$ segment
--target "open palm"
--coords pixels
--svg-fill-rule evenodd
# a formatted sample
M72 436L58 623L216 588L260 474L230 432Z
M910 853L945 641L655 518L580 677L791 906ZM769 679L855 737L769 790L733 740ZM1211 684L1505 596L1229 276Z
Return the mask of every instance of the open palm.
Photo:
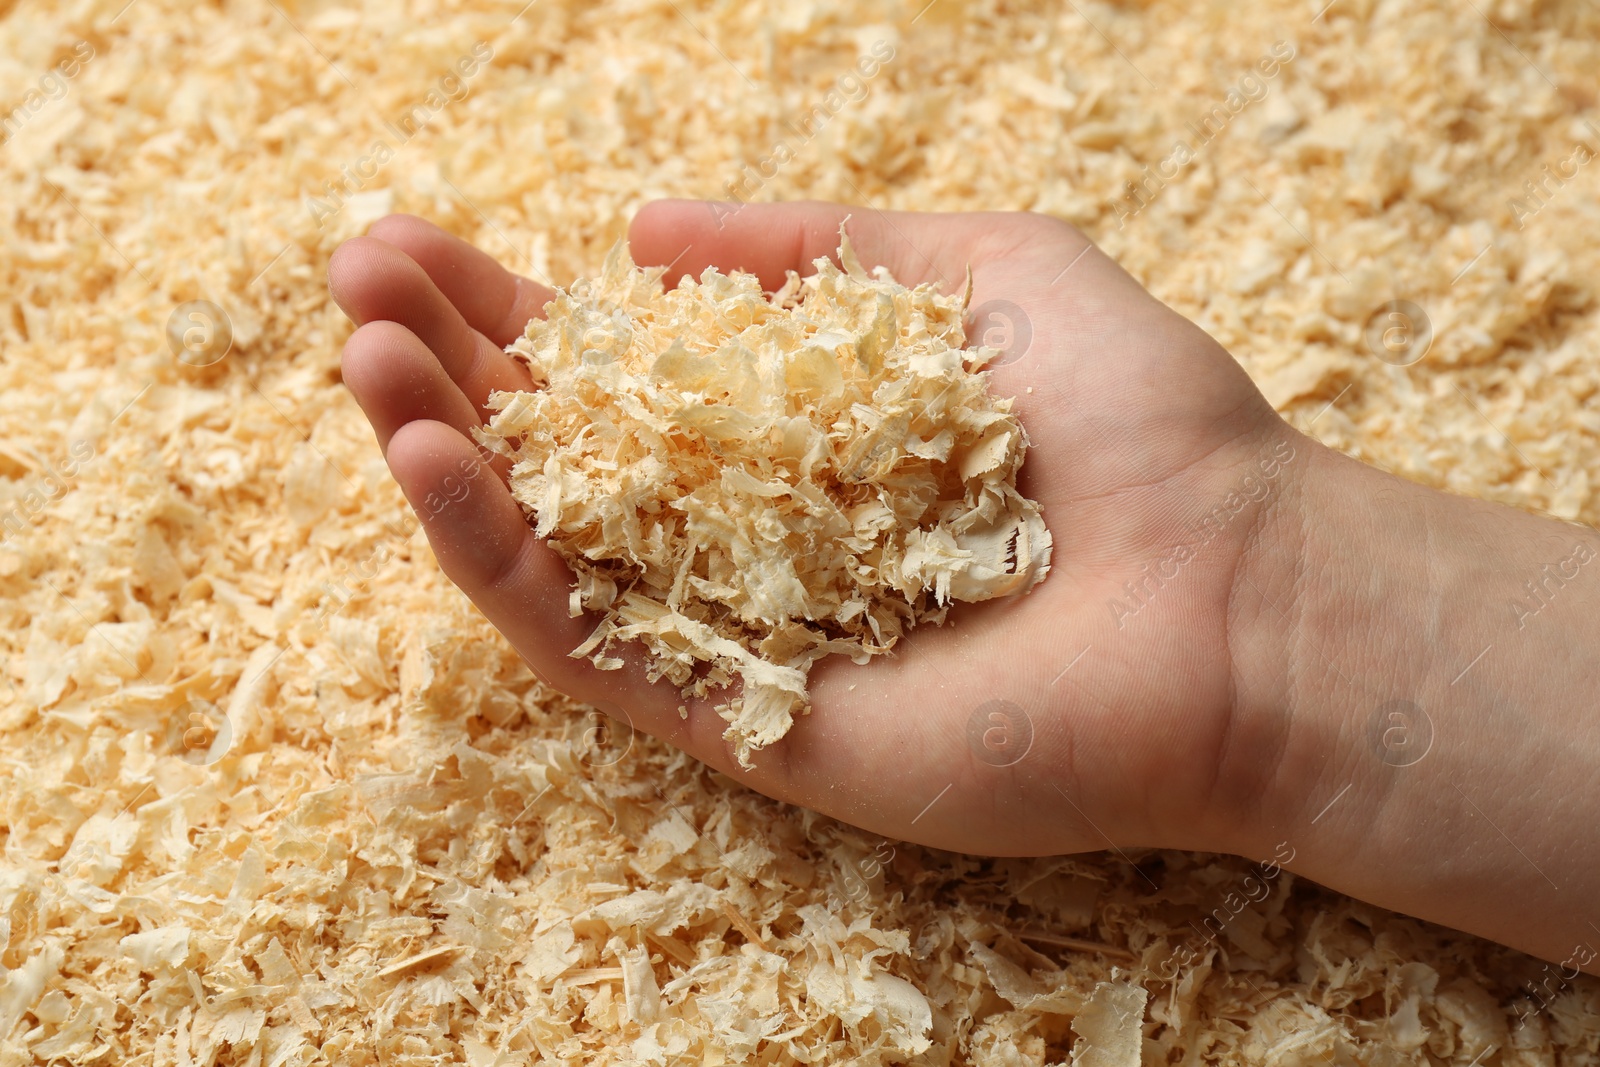
M675 687L647 683L642 656L609 673L566 655L593 629L593 619L568 617L569 569L533 532L503 483L486 476L449 508L419 508L440 564L546 681L612 711L758 790L897 838L987 854L1045 854L1125 844L1244 850L1233 828L1284 728L1269 714L1247 710L1236 689L1240 575L1292 488L1302 439L1280 420L1231 358L1199 329L1158 302L1069 225L1025 213L907 214L813 203L739 206L668 200L643 208L631 227L632 254L641 265L670 264L669 280L710 267L755 272L769 290L834 250L842 219L864 264L885 266L905 285L931 281L955 292L972 268L972 307L1007 328L1008 353L993 372L992 389L1012 397L1032 442L1021 488L1041 504L1055 540L1052 574L1029 595L953 609L949 624L912 633L894 653L860 667L836 656L811 671L812 709L781 743L756 755L753 772L739 769L710 701L691 702L684 718ZM491 390L531 388L524 371L501 351L553 294L423 220L395 215L336 251L329 273L334 296L358 326L344 350L344 376L370 420L396 479L415 506L481 456L470 436Z

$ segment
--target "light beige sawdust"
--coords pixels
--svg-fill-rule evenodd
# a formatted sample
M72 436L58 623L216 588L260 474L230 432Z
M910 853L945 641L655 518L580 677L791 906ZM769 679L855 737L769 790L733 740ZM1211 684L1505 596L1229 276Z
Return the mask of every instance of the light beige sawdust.
M613 248L600 275L561 292L508 350L529 369L535 390L492 394L493 418L477 440L511 460L511 489L543 537L576 573L570 611L601 616L591 636L572 652L604 670L621 668L615 642L638 641L648 650L651 681L666 678L687 697L714 696L737 680L739 693L717 705L741 764L785 735L796 716L808 711L807 674L817 660L840 653L859 663L892 650L907 629L944 620L950 604L1024 593L1047 575L1052 541L1039 507L1015 488L1028 443L1009 398L990 396L983 367L1001 353L965 342L966 297L899 285L882 267L868 274L841 229L840 267L824 256L769 297L754 274L707 272L664 291L663 268L637 268L623 243Z
M1598 519L1600 202L1593 163L1521 223L1509 203L1545 166L1567 160L1594 110L1600 11L1587 4L1263 0L1262 4L704 3L486 2L203 4L23 0L0 5L0 111L31 110L0 154L0 512L20 514L0 555L0 1064L175 1064L890 1063L1034 1065L1101 1061L1087 1033L1131 1062L1131 1018L1143 992L1141 1064L1594 1065L1600 987L1481 941L1379 911L1282 875L1211 936L1253 882L1245 861L1171 853L992 862L895 845L757 797L644 737L600 736L586 713L543 687L439 574L336 370L347 325L325 293L325 263L335 244L393 208L423 213L546 281L593 273L641 201L663 194L711 196L785 140L793 156L749 195L867 200L882 208L1034 208L1077 222L1156 292L1226 342L1289 419L1328 442L1422 481L1593 522ZM1297 55L1154 202L1120 228L1111 201L1281 39ZM206 371L176 364L164 339L172 306L199 297L221 303L233 322L233 352ZM1410 368L1376 362L1361 337L1376 306L1399 295L1432 316L1435 351ZM482 40L494 53L467 91L379 165L372 147ZM878 41L895 55L808 140L792 129ZM232 740L214 764L182 739L224 712ZM82 41L94 51L61 92L39 80ZM359 182L330 217L307 207L348 169Z

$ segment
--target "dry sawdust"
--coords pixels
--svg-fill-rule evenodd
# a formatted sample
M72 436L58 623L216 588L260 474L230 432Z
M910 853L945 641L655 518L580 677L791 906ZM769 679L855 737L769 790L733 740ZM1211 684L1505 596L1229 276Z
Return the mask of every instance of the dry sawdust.
M586 656L601 670L621 668L614 642L638 641L648 650L651 682L665 677L687 697L718 695L737 680L738 693L717 706L741 765L781 738L809 707L806 683L811 665L830 654L849 655L857 664L890 651L917 624L943 622L951 604L1025 593L1048 574L1051 538L1038 505L1015 489L1028 441L1008 398L990 396L983 367L1002 352L965 343L966 295L943 295L933 286L903 287L884 269L864 271L842 229L838 266L825 257L769 296L751 273L707 271L664 292L662 268L639 269L622 243L612 250L599 277L560 292L509 351L529 369L535 390L489 396L495 415L477 439L512 462L509 484L537 530L575 572L571 613L595 612L597 628L570 656Z
M531 273L558 281L593 271L641 201L662 194L717 195L879 41L895 56L756 192L932 209L1033 208L1077 221L1154 290L1227 343L1289 419L1336 446L1425 482L1595 522L1600 443L1595 169L1587 167L1524 211L1523 184L1573 156L1595 104L1600 12L1590 4L1306 3L1209 6L965 2L746 4L540 2L514 21L520 4L210 5L69 1L0 4L0 109L24 119L3 145L0 503L16 519L1 543L0 1064L696 1062L1133 1063L1154 1063L1582 1065L1597 1062L1598 983L1557 981L1521 955L1280 878L1209 939L1195 925L1251 883L1245 862L1179 854L988 862L893 845L754 796L643 737L597 744L582 713L540 686L438 573L335 370L345 324L325 294L324 264L336 243L392 208L429 215ZM1115 198L1281 39L1297 54L1185 171L1119 230ZM1436 337L1429 357L1404 369L1373 360L1361 338L1375 307L1398 295L1427 309ZM176 364L163 336L172 306L202 297L231 316L233 352L208 370ZM433 93L481 40L493 50L460 100ZM417 105L430 121L404 140L389 123ZM225 710L229 743L200 747L213 715Z

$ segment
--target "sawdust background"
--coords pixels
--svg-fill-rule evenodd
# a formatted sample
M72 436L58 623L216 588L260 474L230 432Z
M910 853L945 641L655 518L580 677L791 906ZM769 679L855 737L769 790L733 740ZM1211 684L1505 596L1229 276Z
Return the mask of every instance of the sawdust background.
M1542 965L1491 945L1357 904L1284 876L1213 943L1191 926L1244 882L1246 862L1168 854L988 862L893 845L751 795L647 738L595 737L583 712L543 689L438 572L337 373L346 324L325 293L325 261L336 244L391 209L427 215L530 274L558 282L594 268L640 202L662 195L712 196L774 146L874 40L892 40L897 58L757 195L867 201L878 207L1038 209L1077 222L1158 294L1226 343L1290 420L1334 446L1427 483L1593 522L1600 443L1596 393L1597 167L1589 165L1530 219L1509 203L1544 164L1568 160L1594 112L1600 9L1589 3L1488 2L1195 4L895 3L540 3L262 3L0 3L0 110L10 112L81 39L95 55L3 145L0 247L0 505L27 520L0 544L0 841L0 1063L600 1062L1061 1062L1074 1041L1067 1023L1114 967L1150 990L1145 1057L1153 1062L1582 1064L1597 1059L1598 984L1564 981L1521 1028ZM1119 228L1112 200L1281 39L1298 55L1169 188ZM494 49L489 66L330 218L308 205L480 40ZM1374 360L1361 338L1373 310L1398 295L1425 307L1436 336L1427 359L1404 369ZM225 308L235 335L227 358L202 371L175 362L163 332L174 305L202 297ZM224 759L197 767L174 742L199 699L226 709L234 736ZM924 1036L915 1004L880 974L901 977L932 1006ZM1162 980L1183 945L1200 960Z

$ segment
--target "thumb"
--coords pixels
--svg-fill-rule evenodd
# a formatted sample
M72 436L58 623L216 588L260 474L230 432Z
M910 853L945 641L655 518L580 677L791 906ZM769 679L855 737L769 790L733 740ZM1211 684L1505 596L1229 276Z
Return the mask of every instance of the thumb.
M1006 248L1051 237L1082 247L1089 242L1072 227L1041 216L1015 212L978 212L943 214L881 211L873 208L813 201L767 204L662 199L642 207L629 228L634 261L642 265L667 265L669 282L688 274L697 277L710 265L726 273L736 269L755 274L768 291L781 287L789 270L808 275L816 258L836 258L841 225L848 219L848 235L858 257L866 267L885 266L901 284L937 283L945 292L958 292L964 283L967 268Z

